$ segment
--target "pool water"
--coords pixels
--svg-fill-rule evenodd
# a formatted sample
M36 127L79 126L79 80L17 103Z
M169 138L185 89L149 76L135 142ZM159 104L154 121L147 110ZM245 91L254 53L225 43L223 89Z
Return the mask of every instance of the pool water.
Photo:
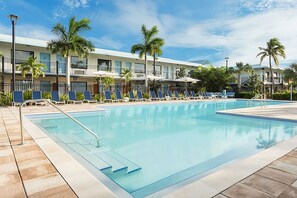
M97 134L100 138L101 148L95 148L95 141L92 136L86 133L71 120L58 114L41 116L34 116L28 117L51 136L67 145L76 152L80 152L83 157L87 157L86 151L92 154L93 158L97 157L111 166L102 166L98 168L120 186L135 197L144 197L172 185L215 168L227 162L247 156L271 146L278 142L288 139L297 133L296 123L290 122L223 115L215 113L219 110L240 108L247 107L247 101L233 101L179 103L117 106L113 107L105 107L106 111L101 111L82 113L72 113L73 116ZM267 105L280 104L277 102L268 102ZM262 103L253 102L254 107ZM88 161L92 162L91 156Z

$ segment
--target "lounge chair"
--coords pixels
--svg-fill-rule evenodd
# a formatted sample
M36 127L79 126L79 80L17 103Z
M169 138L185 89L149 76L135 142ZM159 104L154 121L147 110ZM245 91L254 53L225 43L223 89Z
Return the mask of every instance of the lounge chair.
M159 100L164 100L163 94L162 91L158 91L157 93Z
M13 106L20 105L24 102L23 93L22 91L13 91L13 100L12 104Z
M150 96L151 100L160 100L156 95L154 91L150 91Z
M194 91L190 91L190 98L193 99L201 99L201 97L200 96L196 96Z
M32 91L32 99L34 100L38 100L42 99L42 96L41 91ZM35 105L45 105L45 102L41 101L35 101L35 103L34 101Z
M175 100L177 100L177 97L173 96L171 91L167 91L167 96L171 97L170 98L170 99Z
M111 96L111 94L109 90L105 90L104 93L105 97L104 102L114 102L114 101Z
M214 98L213 94L210 92L205 92L204 94L204 98L210 99Z
M84 96L84 100L82 101L89 103L97 103L97 100L93 100L92 96L91 95L90 91L85 91L83 92Z
M226 97L229 98L235 98L235 92L226 92Z
M116 91L116 100L113 101L119 102L123 102L123 100L122 96L121 91Z
M184 91L184 97L185 95L184 99L189 100L191 99L188 91Z
M57 91L52 91L51 94L51 99L52 103L57 104L55 105L61 104L65 104L65 101L61 101L59 96L59 92Z
M178 91L174 91L174 96L175 96L177 100L183 100L184 98L179 96L179 95Z
M151 101L151 99L149 99L143 98L142 93L141 91L137 91L137 97L139 101Z
M133 91L129 91L129 101L138 101L138 99L134 97L134 95Z
M69 91L68 94L69 99L68 97L68 103L73 103L74 104L78 103L82 104L84 102L81 100L77 100L76 96L76 92L74 91Z

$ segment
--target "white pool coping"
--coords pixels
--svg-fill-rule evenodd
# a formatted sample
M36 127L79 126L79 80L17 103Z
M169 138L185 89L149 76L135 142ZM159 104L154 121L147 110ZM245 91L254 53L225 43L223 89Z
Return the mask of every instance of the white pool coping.
M182 187L175 188L171 188L169 193L161 197L171 198L184 197L190 197L208 198L216 195L266 166L289 152L297 147L297 135L285 141L279 143L254 155L248 157L242 160L236 161L226 165L221 169L204 177ZM111 191L76 160L65 151L27 118L24 115L23 122L24 122L23 126L42 150L51 162L73 190L79 197L116 197L119 195ZM148 196L149 197L160 197L160 194L156 193ZM29 115L34 115L34 113L30 113ZM79 110L75 112L80 112Z

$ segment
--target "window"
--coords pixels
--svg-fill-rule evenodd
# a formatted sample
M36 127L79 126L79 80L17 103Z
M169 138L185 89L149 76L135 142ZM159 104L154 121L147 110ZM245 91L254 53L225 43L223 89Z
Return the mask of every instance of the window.
M111 60L98 59L98 63L97 68L98 72L99 70L110 71L111 69Z
M71 82L71 90L74 91L81 93L87 90L87 82Z
M136 63L135 66L135 73L145 73L144 66L144 64Z
M157 77L159 74L160 76L162 72L162 68L161 65L156 65L155 69L156 71L155 70Z
M31 85L32 81L30 80L16 80L15 83L15 90L18 91L24 91L32 88Z
M82 69L87 69L87 58L80 58L76 56L71 56L71 68Z
M25 60L26 60L30 57L34 57L34 52L32 51L16 50L15 51L15 62L16 64L20 64ZM11 53L12 55L12 50Z
M58 68L58 73L61 74L65 74L66 72L66 59L62 56L58 54L57 53Z
M129 69L130 71L132 67L132 63L130 62L125 62L125 68Z
M41 51L40 56L40 63L44 64L45 66L46 64L46 70L45 68L44 72L50 72L50 64L51 66L50 61L50 54L48 53L42 53Z
M163 75L165 79L169 79L169 70L168 66L164 66L164 75Z
M174 79L175 71L174 72L174 67L171 67L170 75L170 79Z
M278 77L277 74L277 72L274 72L274 77Z
M121 69L122 71L122 62L120 61L115 61L115 73L121 74L122 73Z
M51 86L50 81L40 81L40 91L45 92L50 92L51 90Z

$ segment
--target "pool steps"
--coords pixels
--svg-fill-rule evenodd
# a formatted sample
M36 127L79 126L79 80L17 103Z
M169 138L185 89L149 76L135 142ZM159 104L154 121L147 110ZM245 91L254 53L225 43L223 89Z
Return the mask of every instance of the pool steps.
M97 148L93 145L89 143L73 133L70 134L68 133L65 134L60 132L61 133L52 133L56 138L76 152L82 157L92 164L101 171L105 174L110 175L110 174L115 175L130 174L137 171L141 170L141 167L134 163L117 153L112 151L107 148L104 149L103 147ZM53 130L57 126L47 126L45 130Z

